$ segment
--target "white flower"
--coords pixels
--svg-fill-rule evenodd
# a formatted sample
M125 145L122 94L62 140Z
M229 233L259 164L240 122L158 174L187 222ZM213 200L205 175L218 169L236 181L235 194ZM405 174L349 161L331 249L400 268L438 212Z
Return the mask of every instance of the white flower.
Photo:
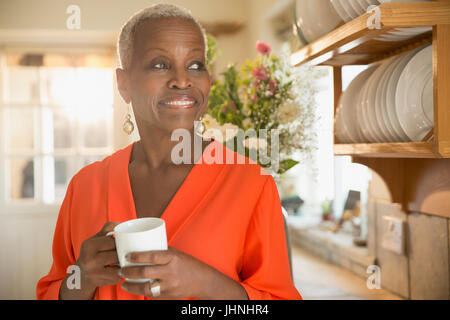
M203 117L203 124L205 125L206 129L214 128L218 128L220 127L216 119L209 115L210 114L205 114Z
M288 75L286 71L284 70L277 70L273 73L273 77L279 82L280 86L284 86L285 85L289 82L293 80L293 79L292 75Z
M276 113L276 117L279 123L282 124L286 124L292 122L297 119L297 118L300 114L300 110L297 104L293 102L287 102L279 107Z
M245 118L242 122L242 124L245 130L246 129L254 128L254 126L250 118Z

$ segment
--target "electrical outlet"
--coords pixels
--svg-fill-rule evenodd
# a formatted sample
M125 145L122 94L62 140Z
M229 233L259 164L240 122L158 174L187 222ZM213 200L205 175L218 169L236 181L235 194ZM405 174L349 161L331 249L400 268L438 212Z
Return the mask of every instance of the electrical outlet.
M398 254L405 254L405 224L404 220L397 218L389 216L383 216L382 219L384 226L382 238L382 248L392 251Z

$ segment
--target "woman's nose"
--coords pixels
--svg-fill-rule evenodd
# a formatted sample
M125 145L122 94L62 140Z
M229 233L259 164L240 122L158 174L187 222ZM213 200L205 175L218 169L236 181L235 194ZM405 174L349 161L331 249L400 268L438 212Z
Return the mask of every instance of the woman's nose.
M175 70L172 74L172 76L168 83L168 87L172 89L185 89L190 88L192 87L192 83L190 78L188 74L185 70Z

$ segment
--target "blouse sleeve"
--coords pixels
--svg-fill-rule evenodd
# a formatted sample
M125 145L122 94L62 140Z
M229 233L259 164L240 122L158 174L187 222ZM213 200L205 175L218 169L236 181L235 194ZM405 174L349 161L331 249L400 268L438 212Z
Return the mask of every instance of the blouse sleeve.
M240 275L241 280L241 284L245 289L250 300L267 300L276 299L293 300L302 299L293 282L291 275L285 234L283 217L280 200L275 182L272 176L268 176L259 199L255 208L247 233L244 249L243 263Z
M49 273L38 281L36 289L36 293L37 299L58 300L59 296L60 287L67 274L67 270L68 266L73 265L76 261L73 250L71 238L70 219L70 215L73 193L73 178L69 185L64 199L59 212L53 239L52 256L53 254L53 262Z

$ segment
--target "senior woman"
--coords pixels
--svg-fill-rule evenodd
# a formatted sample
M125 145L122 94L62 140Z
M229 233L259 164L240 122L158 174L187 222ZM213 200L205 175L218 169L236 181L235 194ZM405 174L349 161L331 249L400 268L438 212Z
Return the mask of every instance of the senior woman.
M174 129L185 129L198 138L193 124L206 110L211 80L206 67L206 38L203 29L187 10L172 5L158 4L138 12L122 28L118 43L121 66L116 72L119 91L124 100L133 107L140 140L99 161L82 168L71 180L59 214L53 241L53 262L50 272L39 281L37 287L37 299L302 299L291 279L280 201L274 180L270 175L261 175L261 167L255 163L233 164L203 161L208 154L239 156L215 140L204 140L200 137L200 156L195 157L196 152L191 152L191 162L176 165L171 157L173 147L178 143L170 138ZM166 221L168 250L133 253L129 258L131 262L150 263L154 265L120 268L113 238L105 235L121 222L142 217L159 217ZM79 289L68 285L72 265L78 266L81 274ZM141 278L158 279L152 283L125 283L124 278ZM134 129L128 119L125 129ZM193 142L189 147L195 151Z

